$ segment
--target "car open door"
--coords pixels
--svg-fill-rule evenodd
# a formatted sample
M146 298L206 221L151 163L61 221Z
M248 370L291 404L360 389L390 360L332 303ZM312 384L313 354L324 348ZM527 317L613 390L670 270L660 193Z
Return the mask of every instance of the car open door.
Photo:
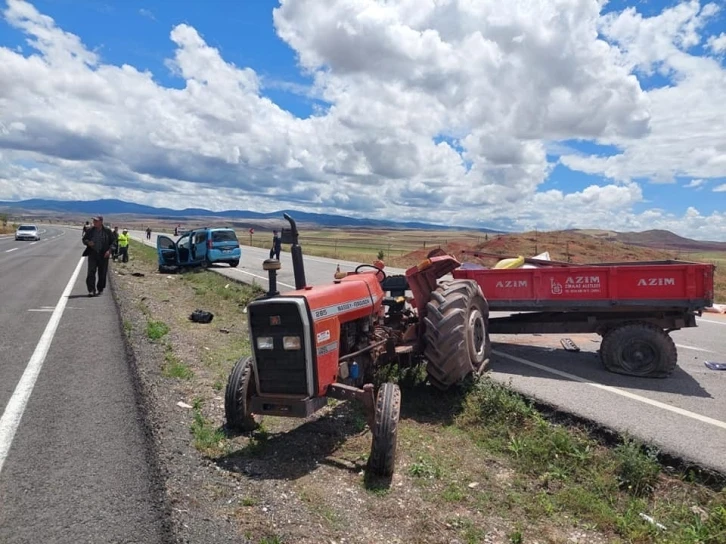
M177 244L170 238L164 235L157 235L157 244L158 262L160 270L164 267L176 267L180 264Z

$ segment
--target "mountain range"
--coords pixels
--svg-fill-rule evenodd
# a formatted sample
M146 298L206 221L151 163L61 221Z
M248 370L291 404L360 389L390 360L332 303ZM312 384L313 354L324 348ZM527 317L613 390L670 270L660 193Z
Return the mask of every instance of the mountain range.
M293 210L283 210L267 213L263 213L246 210L229 210L216 212L200 208L189 208L181 210L148 206L112 199L85 201L64 201L36 199L11 202L0 200L0 209L34 212L51 212L63 214L82 214L88 216L96 214L110 215L128 215L151 216L162 219L179 220L193 218L210 217L239 220L279 220L286 212L299 223L313 223L319 226L400 229L435 230L471 230L494 233L501 232L493 229L438 225L433 223L413 222L398 222L389 220L359 219L340 215L312 213Z

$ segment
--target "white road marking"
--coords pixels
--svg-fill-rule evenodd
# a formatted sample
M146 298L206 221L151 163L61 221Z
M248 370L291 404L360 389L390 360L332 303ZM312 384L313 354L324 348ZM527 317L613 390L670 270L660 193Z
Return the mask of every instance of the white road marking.
M34 241L29 244L30 245L36 245L34 244L38 243L38 241Z
M20 248L14 248L4 251L7 253L15 251L19 249Z
M704 322L714 324L722 325L726 325L726 321L718 321L706 319L698 318L698 322Z
M690 346L686 345L676 344L677 347L680 348L692 350L701 352L712 353L719 353L714 351L706 349Z
M249 275L266 281L269 279L266 277L249 272L248 272L234 268L230 269L235 272L236 272ZM295 286L287 284L283 282L278 281L277 284L286 287L293 289L295 289Z
M615 387L596 383L578 376L542 365L531 361L496 350L492 350L492 353L525 365L578 382L624 397L665 410L726 430L726 422L718 420L692 412L635 394Z
M14 437L33 389L42 367L67 303L68 299L85 260L81 257L55 308L30 360L7 405L0 421L0 474Z

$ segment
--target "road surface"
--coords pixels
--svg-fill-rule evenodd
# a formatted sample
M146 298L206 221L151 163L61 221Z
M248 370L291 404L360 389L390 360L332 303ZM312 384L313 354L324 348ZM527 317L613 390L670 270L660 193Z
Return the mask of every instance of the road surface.
M598 335L580 334L568 336L582 349L579 353L567 352L560 346L560 335L492 335L494 349L490 375L495 380L509 385L514 389L558 409L586 418L606 427L635 436L685 460L726 474L726 371L713 371L705 368L704 361L726 362L726 317L715 314L706 314L697 320L700 327L673 332L672 336L678 348L679 368L667 379L636 378L607 372L600 363L597 353L600 343ZM268 257L269 250L244 246L239 267L231 268L221 264L212 269L231 278L267 287L267 273L262 270L261 262ZM309 285L330 282L338 264L343 271L351 271L359 264L305 255L306 280ZM294 278L290 253L283 251L278 279L278 290L294 289ZM402 274L402 269L386 269L389 274ZM139 232L132 232L133 236L140 240L146 237Z
M116 305L109 288L102 297L88 298L85 286L86 267L78 230L41 226L41 242L15 241L13 236L0 236L0 403L0 541L4 543L89 543L112 542L156 543L168 541L167 520L144 427L124 346Z

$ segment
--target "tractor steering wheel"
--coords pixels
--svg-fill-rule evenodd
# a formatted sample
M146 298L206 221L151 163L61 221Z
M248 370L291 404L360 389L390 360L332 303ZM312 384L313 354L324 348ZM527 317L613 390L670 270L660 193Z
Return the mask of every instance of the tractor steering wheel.
M383 269L371 264L365 264L365 263L357 266L354 271L357 274L361 268L371 268L382 274L382 279L381 277L380 281L384 281L387 277L386 274Z

